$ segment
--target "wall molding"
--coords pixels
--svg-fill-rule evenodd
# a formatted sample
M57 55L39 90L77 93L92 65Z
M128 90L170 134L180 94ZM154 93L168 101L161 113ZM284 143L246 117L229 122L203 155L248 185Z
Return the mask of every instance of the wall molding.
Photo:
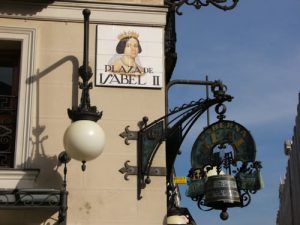
M62 1L51 3L33 3L35 2L26 3L19 1L5 1L1 2L0 13L0 18L9 18L31 20L45 20L50 21L73 22L83 22L82 9L85 8L89 8L92 12L90 19L90 23L115 24L138 25L143 25L159 27L164 27L166 23L166 15L168 10L165 6L143 5L119 4L90 2Z

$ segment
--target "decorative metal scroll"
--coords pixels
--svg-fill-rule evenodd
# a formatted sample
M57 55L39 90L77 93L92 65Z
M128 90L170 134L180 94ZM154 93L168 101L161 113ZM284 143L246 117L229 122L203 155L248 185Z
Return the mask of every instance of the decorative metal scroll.
M190 6L194 6L196 9L200 9L203 7L208 6L211 4L216 7L220 9L225 11L228 10L235 8L239 1L240 0L165 0L165 2L166 4L176 8L176 11L178 15L182 15L182 13L183 12L179 11L181 6L185 4Z
M233 121L222 120L212 124L208 127L199 135L194 144L192 149L191 156L191 160L192 168L201 168L207 165L213 165L214 155L213 151L214 147L219 145L226 144L231 145L234 151L234 161L248 162L252 162L255 160L256 150L255 143L253 138L248 130L243 126Z
M0 167L8 168L13 166L14 150L14 142L15 138L14 127L15 124L4 124L6 125L0 124Z
M7 209L12 208L24 208L43 207L47 207L57 209L61 206L61 191L52 189L48 190L42 189L17 189L9 190L5 189L1 190L0 188L0 209L7 208Z
M0 168L9 168L13 167L14 162L15 142L16 117L17 105L17 97L14 96L0 95Z
M58 217L57 224L62 225L66 225L67 205L68 192L64 189L59 190L55 189L0 189L0 210L5 209L17 210L28 209L36 209L36 208L40 209L53 210L58 211Z
M120 169L119 170L120 173L124 174L124 179L128 181L129 180L128 176L131 175L137 175L138 173L138 168L137 166L133 166L129 165L130 160L128 160L124 163L124 167L123 167ZM164 167L151 167L149 171L149 176L165 176L166 174L166 168Z

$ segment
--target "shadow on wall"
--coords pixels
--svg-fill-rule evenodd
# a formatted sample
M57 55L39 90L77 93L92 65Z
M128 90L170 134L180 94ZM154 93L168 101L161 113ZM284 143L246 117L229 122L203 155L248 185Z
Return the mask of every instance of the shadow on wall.
M5 4L1 3L0 12L0 14L4 15L25 16L34 15L39 12L43 10L45 7L46 9L48 5L54 2L54 0L46 0L42 1L38 0L33 0L29 1L24 1L23 3L19 2L15 2L13 1L10 3ZM12 5L12 3L14 3L13 6L15 7L11 7Z
M58 221L57 223L58 218L56 212L54 211L36 208L35 209L13 210L0 210L1 225L54 225L59 225Z
M31 155L26 163L32 168L40 168L40 173L35 183L35 187L40 188L51 188L60 189L62 186L62 179L61 175L56 171L60 165L57 156L49 156L45 154L45 150L43 144L43 142L47 140L49 136L43 135L44 129L45 131L45 126L40 126L32 129L33 137L30 138L32 145Z
M43 101L40 98L40 80L49 73L67 62L71 62L73 70L72 73L72 81L73 85L72 92L72 106L77 105L78 101L78 69L79 65L78 60L75 56L66 56L42 71L38 71L36 75L31 76L26 82L30 84L36 83L36 122L35 120L36 127L32 127L32 136L30 137L31 145L32 145L31 154L26 163L27 167L40 169L40 173L35 183L37 188L51 188L60 189L62 186L62 179L61 175L57 171L60 165L58 158L58 156L51 156L47 155L43 143L50 138L45 132L46 130L46 126L40 124L40 101ZM52 100L56 102L56 99ZM50 150L53 151L53 149Z
M36 127L32 127L31 136L29 140L31 143L32 149L30 149L30 154L24 166L28 168L40 169L40 173L33 188L42 189L61 189L63 185L63 179L61 175L57 170L61 166L57 155L51 155L47 153L47 149L44 148L44 143L48 140L50 141L51 137L47 135L47 126L40 124L39 113L40 101L41 101L39 92L40 88L39 80L60 66L68 62L72 63L73 71L70 71L70 74L61 74L69 76L73 83L72 94L72 106L76 106L78 102L78 69L79 65L78 60L75 56L66 56L42 71L32 76L25 81L28 85L36 83L36 119L35 123ZM58 225L58 213L54 210L49 210L38 208L33 209L11 210L0 210L0 216L1 220L0 224L11 225ZM50 152L54 152L52 148ZM22 187L22 184L17 185ZM57 101L55 98L53 101ZM57 141L52 139L51 141Z
M37 92L36 96L37 104L37 113L38 113L39 113L39 80L41 79L49 73L65 63L70 62L72 63L72 71L70 74L66 74L68 76L72 75L72 107L78 105L78 76L79 62L77 58L74 56L70 55L64 57L42 71L37 70L37 74L35 75L30 76L26 81L26 83L30 85L31 84L36 83ZM37 119L39 115L37 114L37 115ZM66 75L65 74L61 74L64 75Z

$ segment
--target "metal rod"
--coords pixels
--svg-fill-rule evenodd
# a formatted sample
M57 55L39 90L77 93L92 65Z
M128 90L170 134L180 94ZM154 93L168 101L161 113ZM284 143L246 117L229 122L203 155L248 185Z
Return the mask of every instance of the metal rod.
M215 85L216 83L216 81L212 81L200 80L182 80L178 79L180 80L173 80L168 83L167 87L167 91L169 90L171 86L178 84L197 85L206 85L204 86L211 85Z
M84 19L84 45L83 62L84 71L87 75L88 71L88 65L89 47L89 18L91 13L89 9L84 9L82 13L83 13Z
M61 188L60 197L61 204L60 206L58 220L59 218L59 225L66 225L67 223L67 216L68 204L68 200L67 181L67 164L71 159L67 154L65 151L63 152L61 152L58 158L60 162L64 164L63 177L62 190Z
M211 125L210 124L210 116L209 107L207 110L207 126ZM209 89L207 84L206 87L206 99L209 99ZM206 81L208 81L208 75L206 75Z
M82 89L79 107L72 107L72 109L68 109L68 113L69 117L72 121L84 120L88 120L96 122L101 118L102 112L98 111L96 106L91 106L90 101L90 96L89 92L93 87L93 83L89 81L93 75L91 67L89 67L88 56L89 58L89 17L92 12L88 9L83 9L82 13L84 17L84 35L83 40L84 38L83 61L83 65L79 67L78 73L82 80L82 82L79 82L79 88Z
M221 85L221 83L220 81L216 81L200 80L186 80L176 79L178 80L173 80L168 83L166 87L165 96L165 113L168 114L169 106L169 89L173 86L178 84L189 85L201 85L209 87L207 86L217 85L217 84Z

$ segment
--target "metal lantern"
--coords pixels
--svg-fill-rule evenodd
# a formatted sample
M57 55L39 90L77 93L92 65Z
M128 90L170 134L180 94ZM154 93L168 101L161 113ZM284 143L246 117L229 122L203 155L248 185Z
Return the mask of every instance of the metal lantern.
M222 210L220 217L225 221L228 217L227 208L236 207L245 207L251 202L251 195L263 187L260 171L262 163L255 161L256 150L254 140L248 130L241 125L233 121L224 120L221 116L219 121L205 128L196 140L192 148L191 157L192 168L189 174L188 189L187 187L186 195L198 203L199 208L207 211L213 209Z

